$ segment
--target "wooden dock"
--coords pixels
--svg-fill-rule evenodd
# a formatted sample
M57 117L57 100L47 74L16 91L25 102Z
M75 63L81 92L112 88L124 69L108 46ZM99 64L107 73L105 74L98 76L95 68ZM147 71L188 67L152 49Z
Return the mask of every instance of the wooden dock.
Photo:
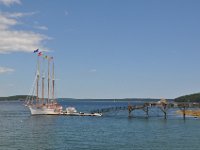
M99 109L91 111L91 113L105 113L110 112L117 111L121 110L128 111L128 115L129 117L133 116L133 111L136 110L141 110L145 112L145 117L149 118L149 109L153 108L157 107L156 108L160 109L163 114L165 120L166 118L167 120L167 114L169 109L177 108L181 111L184 121L186 118L186 111L190 108L200 108L200 103L190 103L172 102L168 102L165 100L161 100L157 102L147 102L143 104L135 104L133 105L129 103L128 106L116 107L111 107Z

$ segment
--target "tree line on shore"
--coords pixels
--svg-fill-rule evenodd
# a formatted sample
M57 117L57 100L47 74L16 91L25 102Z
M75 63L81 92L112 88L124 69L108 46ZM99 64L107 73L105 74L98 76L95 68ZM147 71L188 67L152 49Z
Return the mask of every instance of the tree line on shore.
M181 96L179 97L174 99L175 102L200 102L200 93L197 93L188 95Z
M27 96L28 95L15 95L15 96L1 97L0 96L0 101L6 101L11 100L9 101L16 100L25 100Z
M196 93L194 94L186 95L178 97L173 100L176 102L200 102L200 93ZM12 100L10 101L15 100L20 100L22 101L26 99L28 95L14 95L16 96L1 97L0 96L0 101L7 101ZM143 101L148 100L152 100L150 99L142 99L130 98L127 98L123 99L120 100L124 100L134 100L132 101L137 100ZM116 99L119 100L121 99Z

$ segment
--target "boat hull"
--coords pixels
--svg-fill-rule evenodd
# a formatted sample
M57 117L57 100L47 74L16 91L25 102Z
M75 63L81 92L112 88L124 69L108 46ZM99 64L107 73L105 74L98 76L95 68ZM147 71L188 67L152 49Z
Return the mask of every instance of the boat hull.
M102 116L102 114L100 113L88 113L76 112L72 112L62 111L62 109L61 108L63 107L58 107L56 110L56 108L44 107L28 106L29 110L30 108L31 115L59 115L74 116Z
M29 106L30 111L32 115L57 115L61 113L62 112L55 110L57 109L52 108L42 107L37 108L39 107L35 107Z
M82 112L78 113L64 113L66 112L62 113L62 115L71 116L99 116L99 117L103 115L99 113L80 113Z

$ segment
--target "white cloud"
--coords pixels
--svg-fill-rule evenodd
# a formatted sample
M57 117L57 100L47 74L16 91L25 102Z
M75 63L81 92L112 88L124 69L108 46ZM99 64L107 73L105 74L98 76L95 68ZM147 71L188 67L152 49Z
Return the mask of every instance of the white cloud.
M0 52L1 54L5 54L15 52L31 52L35 49L39 48L45 51L48 50L42 44L43 41L49 39L51 39L50 38L42 34L36 33L31 31L19 30L12 29L17 25L21 25L17 18L24 17L22 16L30 15L34 14L34 12L32 13L0 13ZM42 29L47 29L47 27L43 26Z
M36 29L44 30L48 30L48 27L44 26L35 26Z
M90 72L93 73L91 72L96 72L98 70L94 69L92 69L88 71Z
M6 86L10 87L14 87L15 85L11 83Z
M18 12L10 13L6 12L2 12L0 13L7 17L12 18L18 18L26 16L30 16L35 14L39 12L34 11L36 12L32 12L24 13Z
M0 4L2 4L8 6L9 6L13 4L21 4L21 1L19 0L0 0Z
M33 33L35 32L19 31L1 31L0 29L0 53L7 54L5 53L20 52L32 52L34 49L39 48L45 50L47 50L41 44L41 43L44 39L48 39L49 38L44 36L44 35Z
M7 17L6 15L0 14L0 30L4 30L10 28L8 27L13 26L17 24L18 23L17 20Z
M0 67L0 74L11 72L15 71L13 70L15 69L4 67Z
M66 16L70 14L69 13L68 11L64 11L64 13Z

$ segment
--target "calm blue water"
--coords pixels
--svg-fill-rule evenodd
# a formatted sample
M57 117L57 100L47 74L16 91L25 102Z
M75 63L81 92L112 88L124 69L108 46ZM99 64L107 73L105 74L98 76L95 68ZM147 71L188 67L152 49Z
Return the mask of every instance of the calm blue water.
M175 110L170 110L169 115L167 120L164 120L161 112L157 109L150 110L151 117L147 120L144 116L144 112L140 110L134 112L135 118L128 118L128 112L126 111L114 112L106 114L102 117L89 117L55 116L31 116L28 109L22 105L22 102L0 102L0 150L57 150L76 150L80 149L91 150L117 150L115 149L124 150L200 150L200 119L196 119L191 117L186 119L186 122L181 117L174 114ZM127 106L127 102L109 102L69 101L67 102L61 101L63 106L75 106L80 111L89 111L97 108L101 108L113 106Z

